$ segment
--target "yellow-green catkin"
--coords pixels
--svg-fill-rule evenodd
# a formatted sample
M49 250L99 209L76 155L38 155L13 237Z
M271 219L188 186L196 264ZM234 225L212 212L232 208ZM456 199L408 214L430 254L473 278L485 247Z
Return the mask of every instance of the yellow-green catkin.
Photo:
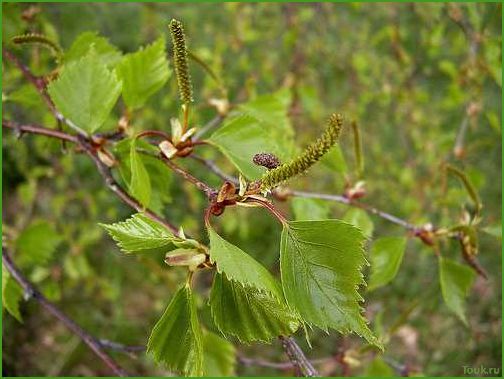
M275 187L289 179L299 174L304 172L320 159L337 141L339 138L343 123L343 118L341 114L332 114L328 122L328 126L320 137L306 148L301 155L287 163L281 165L265 173L260 179L261 185L261 190L265 191Z
M57 44L44 35L35 33L29 33L25 34L16 36L11 39L13 43L18 45L25 44L37 44L42 45L46 47L52 51L54 55L58 58L62 55L62 51L58 44Z
M482 204L478 194L475 188L465 173L457 168L448 164L445 167L447 173L451 173L459 179L465 188L469 196L472 200L475 205L477 214L481 213L482 208Z
M186 105L193 102L193 95L191 79L188 66L188 54L183 27L180 21L172 19L169 25L173 44L174 58L174 63L181 101Z

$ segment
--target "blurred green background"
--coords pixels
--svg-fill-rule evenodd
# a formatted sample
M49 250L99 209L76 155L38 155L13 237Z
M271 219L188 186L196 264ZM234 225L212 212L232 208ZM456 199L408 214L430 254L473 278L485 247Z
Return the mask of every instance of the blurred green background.
M163 35L169 40L167 24L174 17L184 22L190 49L208 64L225 84L231 104L238 104L282 89L290 96L288 110L297 145L304 146L319 134L329 113L338 112L358 121L362 132L367 194L363 201L416 224L431 222L439 227L457 224L463 204L470 202L463 187L451 177L444 186L441 164L448 161L464 170L476 186L484 205L480 236L480 261L489 273L489 281L478 278L467 301L468 328L445 307L439 289L437 261L432 250L416 239L409 240L401 269L392 284L365 294L367 315L376 331L393 329L385 354L387 365L427 375L463 375L463 366L501 367L501 3L430 4L242 3L189 4L137 3L3 4L3 43L37 74L47 74L57 66L44 48L11 46L10 37L27 32L40 32L59 42L65 50L82 31L97 31L127 54ZM171 269L162 263L162 257L140 258L122 255L96 223L122 220L132 213L105 188L91 160L80 154L62 152L60 142L27 135L20 140L3 131L3 211L4 239L16 241L28 230L42 230L58 244L54 254L37 264L23 263L22 253L14 253L14 259L52 301L94 335L127 344L144 344L153 325L184 276L183 270ZM107 375L108 371L83 344L32 300L21 304L23 324L3 312L3 373L10 376ZM231 208L216 222L226 237L278 273L279 226L263 211ZM297 338L311 359L324 358L346 352L346 365L327 359L318 366L324 375L364 375L377 373L372 354L359 354L362 339L314 331L312 335L313 350L307 347L302 332ZM165 191L156 207L171 221L206 243L202 214L206 200L202 194L166 171L160 181ZM3 118L53 127L56 123L34 91L11 65L3 62ZM356 183L352 136L347 128L340 143L347 166L334 170L320 164L290 184L291 188L341 195L346 180ZM180 112L174 75L167 85L132 117L135 131L149 128L169 131L169 120ZM199 66L191 64L195 93L194 125L203 126L218 113L208 100L223 97L219 87ZM167 373L147 356L113 353L114 357L134 375L162 375ZM270 345L237 346L240 356L277 362L286 360L277 342ZM338 203L294 201L282 203L282 210L292 215L295 207L316 207L339 219L349 208ZM372 215L373 236L405 236L405 230ZM239 364L235 369L239 375L289 375L293 372ZM202 274L198 280L202 322L210 321L205 301L211 276ZM182 163L196 175L216 187L222 181L190 159ZM215 161L229 174L237 173L217 150L204 146L197 153ZM453 241L441 244L442 255L461 261L459 245ZM124 108L120 102L107 125L113 129ZM460 150L453 150L463 124L468 126ZM468 39L463 28L474 31Z

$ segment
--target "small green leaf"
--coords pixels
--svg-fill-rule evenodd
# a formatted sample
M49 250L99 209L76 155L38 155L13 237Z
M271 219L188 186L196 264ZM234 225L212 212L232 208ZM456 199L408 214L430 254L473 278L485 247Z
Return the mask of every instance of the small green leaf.
M164 313L151 332L147 346L147 351L153 355L156 361L165 363L168 369L187 376L203 376L203 347L202 334L197 315L197 311L193 295L190 287L184 285L175 295L167 307Z
M459 318L463 323L467 325L467 319L465 313L465 300L474 281L475 277L475 273L473 270L466 266L445 258L440 258L439 263L440 282L443 298L446 304Z
M265 168L254 164L252 159L255 154L263 152L273 153L278 156L280 149L278 145L272 137L270 132L263 122L251 116L245 115L240 115L225 122L223 126L216 130L208 140L217 146L245 177L249 179L257 179L265 172Z
M371 362L367 368L365 376L370 377L391 377L395 376L394 372L388 364L384 361L382 357L376 356Z
M139 154L136 149L136 139L131 141L130 150L130 162L131 180L129 186L129 190L132 196L138 200L142 205L143 207L148 208L151 196L151 186L150 177Z
M207 227L210 239L210 257L212 261L217 263L217 272L226 274L228 278L239 282L245 285L251 286L263 291L266 291L278 298L282 297L279 286L276 281L267 269L248 254L236 246L225 240L220 236L211 227Z
M142 161L150 177L151 191L149 206L150 209L157 213L163 213L165 205L172 201L171 190L171 186L173 177L172 172L162 161L153 156L142 154L137 155ZM122 179L128 186L131 181L131 167L130 152L132 139L123 139L114 146L114 155L118 158L119 162L118 168ZM136 142L137 147L155 153L159 150L146 141L137 139Z
M487 226L481 229L483 232L500 240L502 240L502 223L498 223L496 224Z
M204 367L203 371L205 376L216 377L235 376L236 356L236 350L233 344L212 332L205 331L203 335L204 355Z
M361 230L368 239L373 235L374 226L373 222L370 218L366 211L358 208L351 208L343 215L342 220L347 222L361 229Z
M74 41L69 49L64 55L64 62L67 63L78 60L87 55L92 50L93 50L102 63L108 66L112 67L121 60L122 54L117 47L113 46L105 37L99 36L97 32L87 31L88 32L81 33Z
M291 199L291 204L294 214L296 220L314 220L327 219L330 212L330 208L324 200L308 198L295 197Z
M62 241L61 237L55 230L52 224L46 221L36 221L28 226L18 237L16 241L16 250L18 258L18 262L21 266L28 265L44 265L51 259L57 247Z
M165 43L164 39L160 38L149 46L134 53L126 55L116 68L118 77L123 82L123 97L128 108L132 110L142 107L150 97L161 89L168 79L171 73L168 67L168 62L166 58Z
M266 292L260 291L256 288L248 286L227 278L225 274L215 273L214 280L210 297L210 305L214 323L223 334L237 337L241 342L250 343L256 341L267 342L280 335L289 335L295 332L299 326L298 316L290 310L284 302Z
M261 122L271 138L278 144L279 148L276 154L283 162L293 157L295 151L294 136L294 131L292 127L288 113L292 98L290 89L282 89L274 93L258 96L251 101L239 105L239 110L253 117ZM274 153L273 151L263 151Z
M22 319L19 308L19 304L23 297L23 291L17 282L13 279L8 271L2 263L2 303L4 308L15 318L20 322L22 322Z
M92 49L87 55L80 59L66 64L58 78L49 84L48 93L59 111L69 120L79 128L92 134L103 125L113 108L121 92L121 83L113 72L109 71Z
M321 159L322 164L335 172L342 174L345 174L348 170L345 159L342 153L341 148L339 144L335 144Z
M296 309L304 320L325 330L330 327L344 334L354 332L363 337L372 344L382 347L369 328L365 319L361 313L361 308L359 304L363 299L358 292L358 287L365 284L362 272L362 268L366 263L363 247L364 237L359 229L345 222L338 220L321 220L319 221L292 221L285 225L282 233L280 259L282 283L284 291L288 304Z
M104 228L117 243L123 252L128 253L140 253L156 251L167 251L169 246L173 243L174 236L169 230L162 225L140 213L137 213L125 221L108 225L104 224L99 224Z
M397 273L402 261L407 240L403 237L383 237L374 241L370 254L371 264L371 274L368 289L371 291L388 283L393 280Z

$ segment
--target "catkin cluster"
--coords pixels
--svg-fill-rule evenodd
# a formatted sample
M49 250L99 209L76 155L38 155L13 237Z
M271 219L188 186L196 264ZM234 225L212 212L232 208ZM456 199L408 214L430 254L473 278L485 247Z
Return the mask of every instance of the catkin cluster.
M329 120L327 128L321 136L304 150L302 154L289 162L281 165L265 173L260 180L261 184L261 190L265 191L277 186L287 180L305 171L320 159L338 140L343 124L343 118L341 114L332 114Z
M193 95L191 79L188 66L188 55L183 27L180 21L172 19L169 25L173 44L174 56L174 65L181 99L183 103L187 105L193 101Z

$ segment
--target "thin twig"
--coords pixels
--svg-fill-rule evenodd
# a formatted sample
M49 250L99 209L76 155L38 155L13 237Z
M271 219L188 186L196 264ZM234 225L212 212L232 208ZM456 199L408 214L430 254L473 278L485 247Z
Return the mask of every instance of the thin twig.
M197 141L210 130L220 125L220 124L224 119L225 118L221 115L217 115L207 123L207 124L200 128L198 130L195 134L193 138L194 141Z
M29 68L25 65L11 52L5 49L2 49L2 54L5 60L9 61L17 67L23 75L35 88L37 90L49 109L56 119L61 120L64 118L56 109L54 104L50 98L46 90L46 85L44 79L33 75Z
M208 168L214 173L218 176L225 181L231 182L232 183L236 185L239 185L239 180L236 178L232 176L227 174L223 171L212 161L203 158L197 155L193 154L192 153L189 157L199 162L204 165Z
M192 175L181 167L176 164L171 160L167 158L161 153L157 156L162 162L175 172L186 180L193 184L199 189L204 192L209 199L215 198L217 191L208 185Z
M41 126L30 124L31 125L24 124L20 124L16 122L8 120L2 119L2 126L6 128L13 129L20 137L24 133L37 134L55 138L66 141L74 143L78 143L78 140L76 136L57 130L45 128Z
M128 373L121 367L104 351L102 346L99 341L89 334L76 323L62 312L29 282L18 269L5 249L2 249L2 260L3 264L13 278L17 281L24 291L29 297L33 299L43 306L46 310L54 316L60 321L71 331L75 334L111 369L115 375L123 377L128 376Z
M72 142L78 145L92 159L105 182L108 188L113 192L126 204L137 211L142 212L147 216L153 220L160 223L173 232L178 235L178 228L151 210L145 208L135 199L126 192L113 177L109 167L106 166L99 158L97 154L93 149L89 142L82 136L76 136L63 132L34 125L23 125L7 120L2 120L2 126L6 128L25 133L37 134Z
M317 370L313 366L311 362L307 359L302 350L296 342L292 337L280 336L279 338L281 342L285 352L289 359L296 368L298 368L302 375L308 377L313 377L320 376Z
M378 209L369 205L354 201L340 195L332 195L330 194L314 193L294 190L290 192L294 196L299 197L321 199L325 200L334 201L356 207L360 208L370 213L378 216L388 221L401 226L408 230L415 231L421 228L398 217L385 212Z

